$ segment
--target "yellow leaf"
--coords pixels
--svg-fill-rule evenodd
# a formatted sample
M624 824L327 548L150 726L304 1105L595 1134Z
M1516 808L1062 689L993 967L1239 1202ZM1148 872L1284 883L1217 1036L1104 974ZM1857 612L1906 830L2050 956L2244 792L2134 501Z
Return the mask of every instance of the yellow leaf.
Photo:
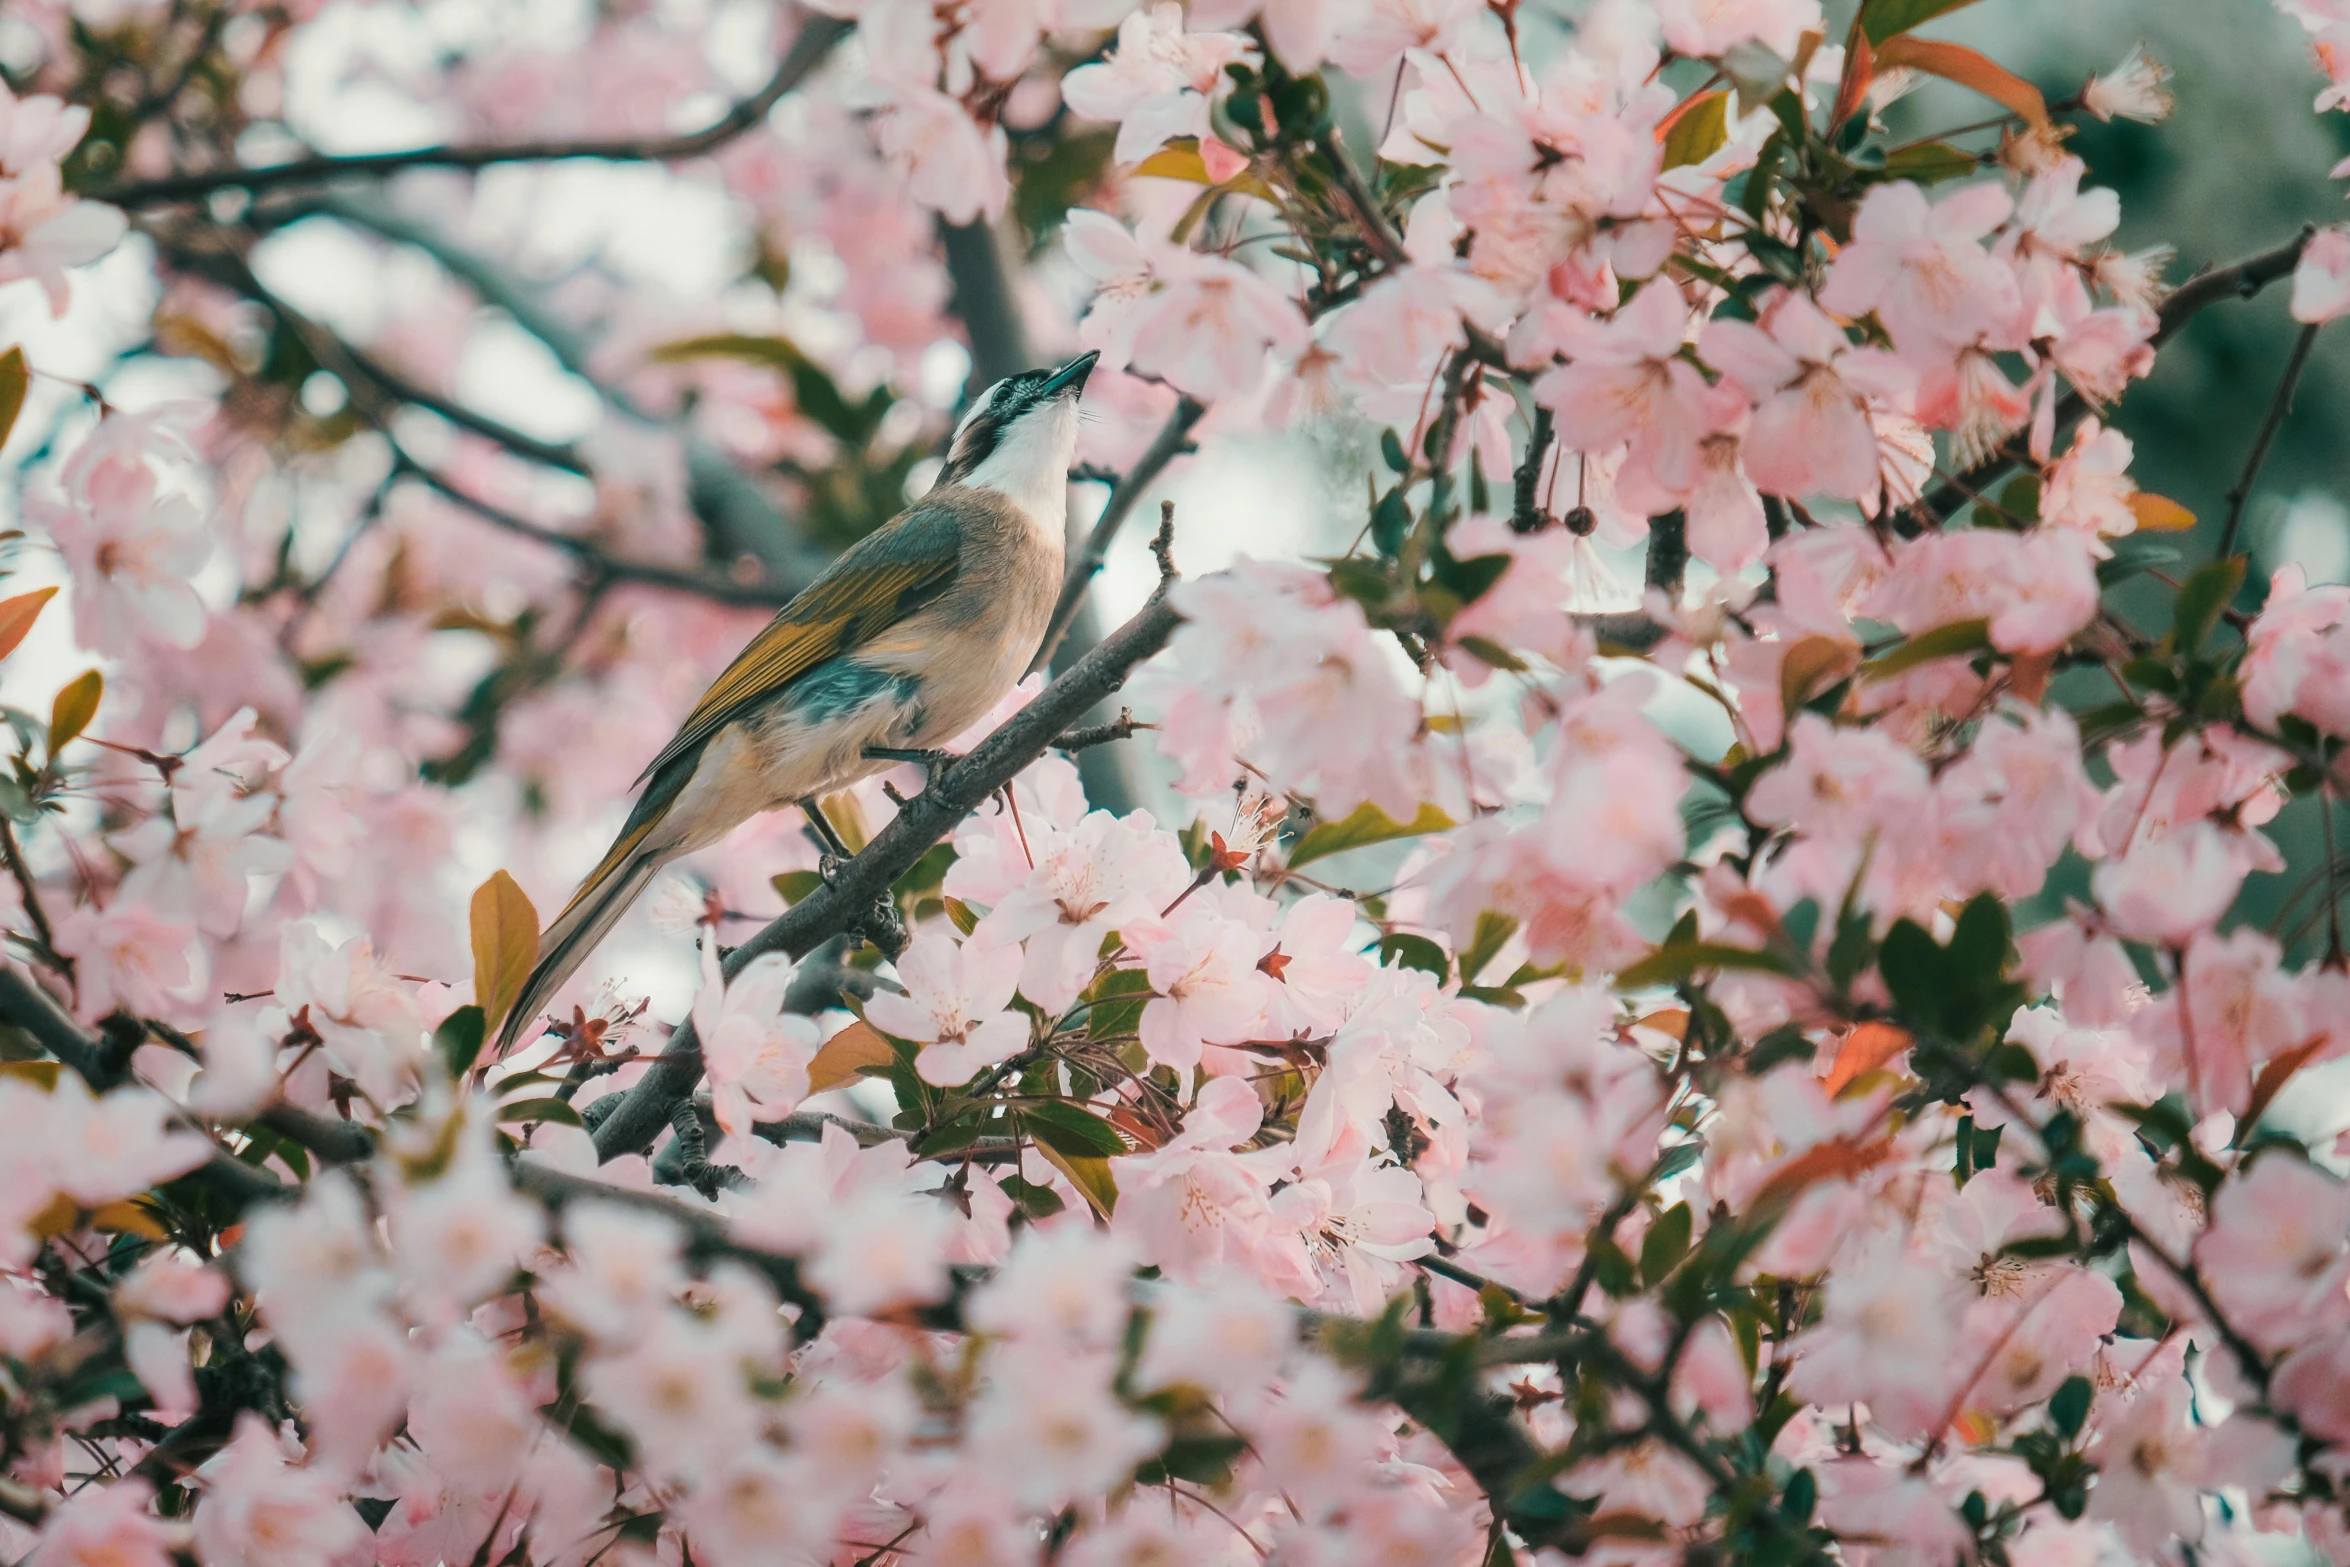
M1814 634L1794 642L1782 658L1779 681L1784 715L1792 717L1804 704L1853 672L1860 663L1860 649L1844 639Z
M2184 531L2192 528L2197 520L2196 515L2181 504L2167 497L2149 492L2139 491L2131 496L2129 505L2140 531Z
M44 606L59 591L55 586L0 600L0 658L5 658L19 646L34 624Z
M161 1242L169 1239L168 1232L149 1208L134 1200L123 1200L103 1205L92 1213L89 1220L91 1226L101 1231L136 1235L149 1240Z
M62 1193L58 1193L24 1225L37 1240L44 1241L73 1231L80 1223L80 1210L71 1198Z
M1043 1157L1070 1179L1100 1219L1107 1221L1114 1211L1117 1198L1115 1180L1107 1159L1066 1155L1040 1141L1033 1145Z
M1704 162L1728 142L1728 90L1719 90L1694 96L1681 104L1658 126L1657 135L1663 146L1662 167L1666 170Z
M853 794L844 790L825 797L819 803L819 808L852 855L862 852L868 841L868 835L861 808Z
M809 1065L810 1095L852 1083L865 1067L888 1068L897 1058L889 1042L868 1024L860 1021L851 1024L826 1042Z
M0 355L0 445L4 445L23 406L29 387L30 371L22 346L17 344Z
M2046 128L2052 123L2042 94L2034 85L1973 49L1958 44L1903 35L1886 39L1875 51L1875 66L1880 73L1901 68L1916 70L1957 83L1999 103L2037 128Z
M470 904L470 934L475 967L475 994L484 1014L486 1029L494 1033L520 993L537 956L539 929L535 908L514 879L501 868L476 891Z
M1162 147L1137 164L1132 172L1137 176L1173 179L1203 185L1213 184L1195 140L1187 140Z
M62 1063L47 1060L0 1061L0 1077L12 1077L32 1084L45 1093L52 1092L58 1079Z
M91 669L60 690L54 698L49 728L48 749L52 760L68 744L86 729L97 713L103 692L103 677L99 671Z

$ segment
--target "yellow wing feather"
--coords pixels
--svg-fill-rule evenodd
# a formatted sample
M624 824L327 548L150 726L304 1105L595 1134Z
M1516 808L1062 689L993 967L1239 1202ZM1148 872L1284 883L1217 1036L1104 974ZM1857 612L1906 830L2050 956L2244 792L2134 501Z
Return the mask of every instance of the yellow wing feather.
M640 775L640 781L710 738L745 707L770 696L828 658L865 644L910 610L911 605L952 581L960 556L951 522L928 508L917 508L853 546L785 607L712 683L673 738Z

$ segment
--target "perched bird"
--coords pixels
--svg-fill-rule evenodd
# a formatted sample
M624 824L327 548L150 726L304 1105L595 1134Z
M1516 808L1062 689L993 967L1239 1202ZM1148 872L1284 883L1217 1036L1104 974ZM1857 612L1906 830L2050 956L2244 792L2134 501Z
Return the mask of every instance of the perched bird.
M500 1051L512 1048L545 1005L667 862L710 845L753 815L797 803L806 808L812 829L838 847L816 801L899 760L916 759L982 718L1020 679L1044 636L1064 570L1067 477L1074 455L1080 394L1098 355L1089 352L1055 370L1026 371L995 383L960 422L937 481L918 503L848 549L791 601L715 681L638 781L645 787L617 840L541 938L538 959L504 1025Z

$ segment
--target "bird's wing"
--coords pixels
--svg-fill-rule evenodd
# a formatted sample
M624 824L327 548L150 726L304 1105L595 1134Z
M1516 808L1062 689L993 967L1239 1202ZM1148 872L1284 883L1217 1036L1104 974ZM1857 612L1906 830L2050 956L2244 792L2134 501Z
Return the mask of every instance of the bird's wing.
M647 767L638 782L696 748L748 708L766 700L827 658L855 650L952 588L957 573L962 533L953 514L944 506L918 505L852 546L783 609L711 685L670 742Z

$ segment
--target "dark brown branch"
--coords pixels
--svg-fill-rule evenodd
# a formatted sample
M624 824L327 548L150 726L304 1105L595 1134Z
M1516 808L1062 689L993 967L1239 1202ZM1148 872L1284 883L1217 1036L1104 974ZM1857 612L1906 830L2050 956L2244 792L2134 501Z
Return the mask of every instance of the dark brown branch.
M729 981L759 955L780 951L799 958L829 939L862 924L903 874L970 812L1044 753L1073 721L1121 686L1132 669L1162 648L1179 622L1162 590L1137 614L972 751L944 770L828 882L745 941L726 958L721 970ZM667 1047L594 1135L602 1159L640 1151L666 1126L672 1107L690 1095L703 1074L699 1043L689 1019L672 1035Z
M111 1068L105 1043L91 1037L22 971L12 964L0 966L0 1019L25 1031L47 1052L81 1076L96 1091L102 1092L119 1081L119 1071Z
M2269 408L2238 479L2226 496L2227 512L2217 554L2222 558L2233 555L2244 512L2260 471L2289 412L2296 386L2313 348L2319 329L2318 324L2309 324L2300 332L2285 366Z
M1106 723L1069 730L1054 741L1052 748L1068 753L1129 738L1139 730L1154 727L1136 722L1130 709L1121 708L1118 718Z
M447 145L351 156L313 156L261 167L218 169L115 184L90 193L92 199L130 209L187 201L226 189L252 191L357 178L379 178L417 167L478 169L502 163L580 160L670 163L710 153L762 122L776 103L811 74L849 30L849 22L810 14L774 74L758 92L734 104L721 118L699 131L671 137L533 141L499 145Z
M1668 603L1677 604L1681 599L1689 556L1685 512L1674 510L1651 519L1645 565L1645 586L1663 592Z
M2230 265L2197 274L2172 291L2158 311L2158 326L2150 341L2155 348L2165 343L2206 307L2225 299L2248 299L2292 273L2314 229L2306 227L2295 238L2275 248ZM1922 504L1936 518L1947 518L2009 468L2026 460L2028 453L2011 441L1926 496ZM2067 430L2089 411L2089 402L2076 391L2069 391L2058 402L2054 418L2059 432Z
M1078 613L1094 578L1101 571L1116 535L1146 492L1174 458L1188 449L1191 430L1205 414L1204 406L1184 396L1156 437L1114 489L1078 557L1069 564L1059 596L1042 643L1029 668L1031 673L1047 667Z

